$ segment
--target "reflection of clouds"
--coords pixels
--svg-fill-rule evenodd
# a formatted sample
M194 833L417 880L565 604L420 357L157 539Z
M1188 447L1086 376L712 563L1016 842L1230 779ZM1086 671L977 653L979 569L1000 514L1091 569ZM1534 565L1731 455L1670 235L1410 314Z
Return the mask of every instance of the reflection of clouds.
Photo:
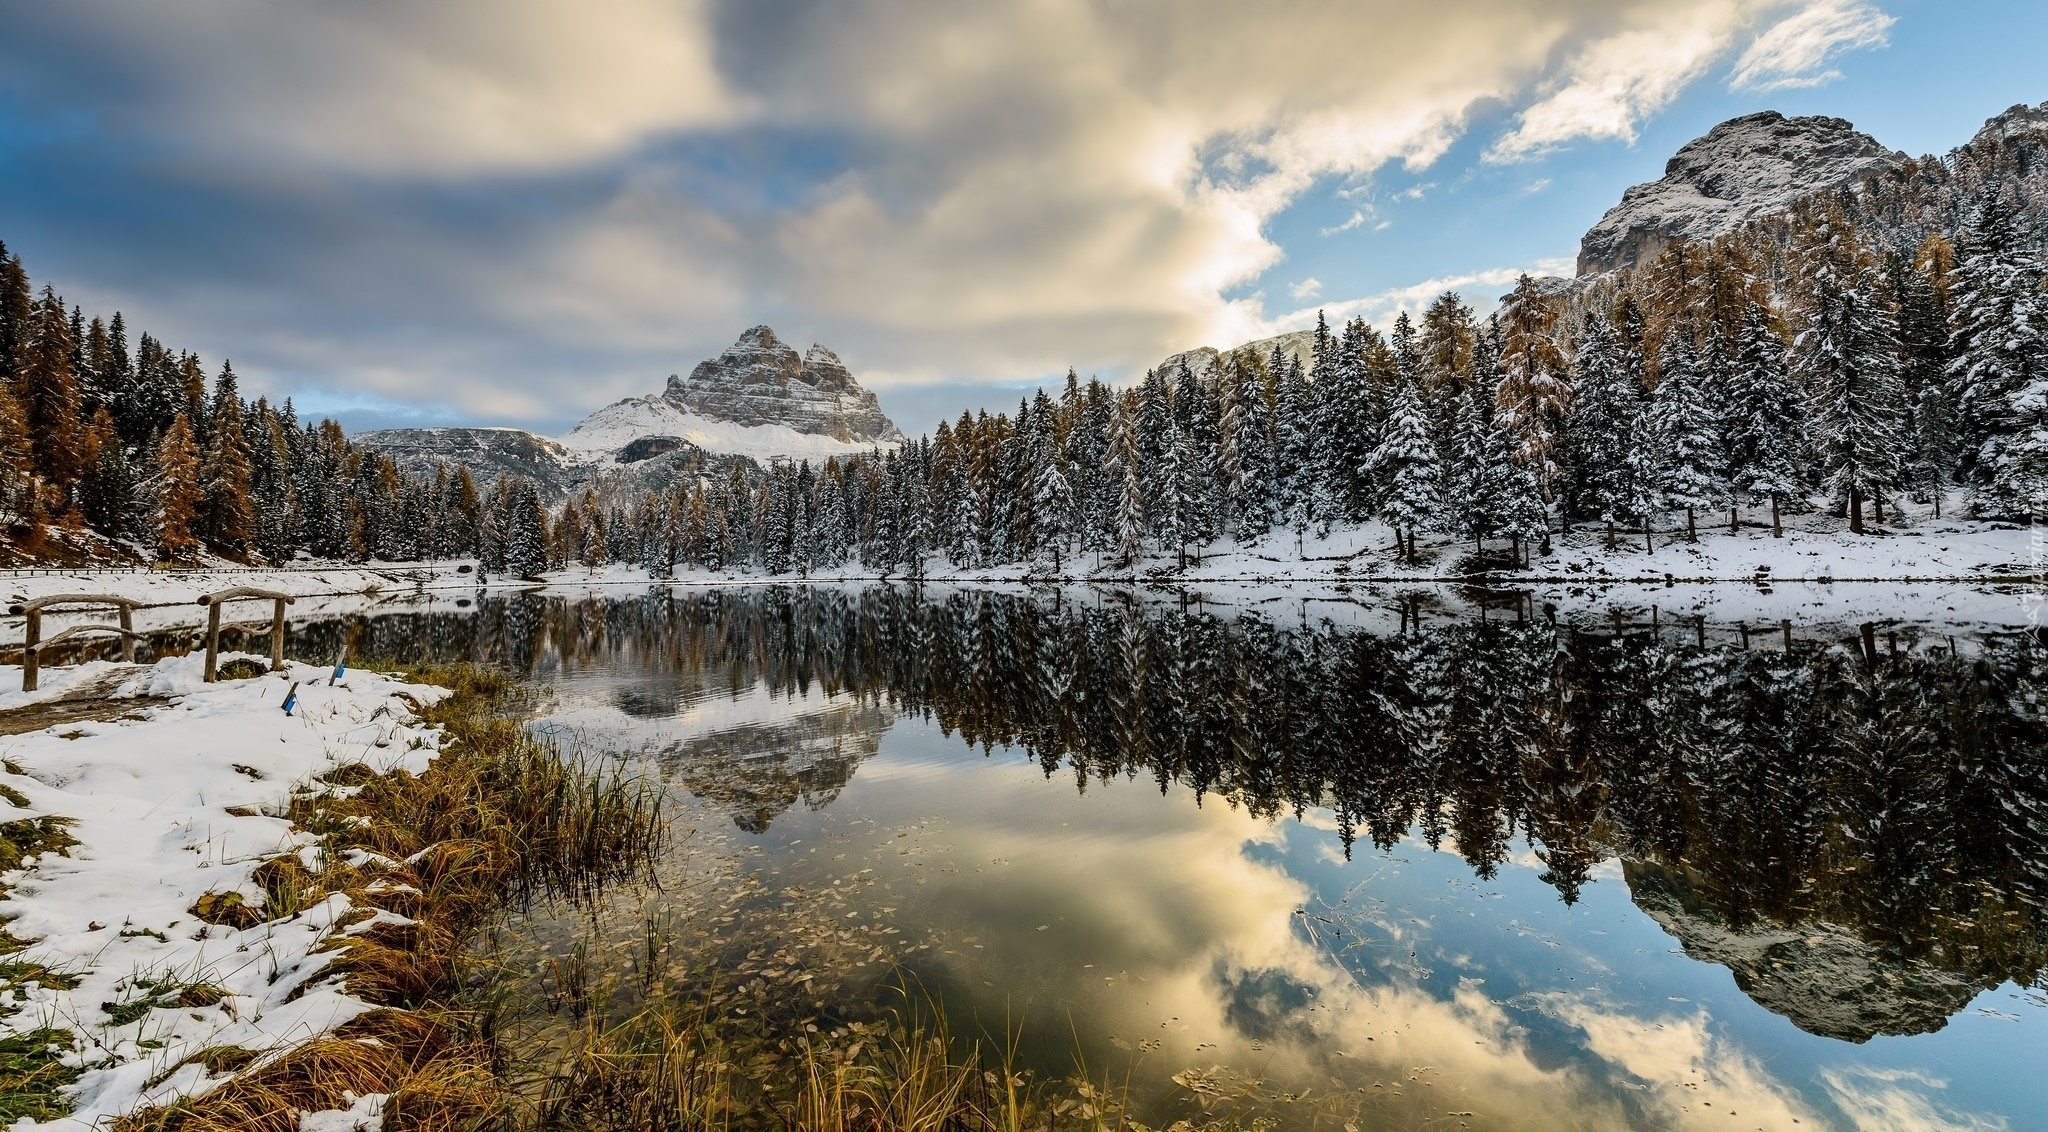
M1467 1110L1477 1126L1626 1128L1629 1118L1604 1086L1573 1067L1538 1064L1518 1026L1478 980L1410 975L1409 947L1380 935L1370 956L1405 965L1374 985L1363 985L1330 955L1295 931L1295 910L1307 906L1314 892L1255 847L1274 846L1284 829L1222 806L1195 807L1185 795L1163 800L1138 786L1091 787L1090 812L1099 831L1046 831L1042 811L1018 803L1018 791L994 791L971 802L985 812L962 814L961 790L949 789L943 770L927 779L891 779L891 805L922 813L938 794L948 795L949 838L958 862L1003 861L1005 868L973 873L932 893L941 916L967 906L1011 909L1033 923L988 939L988 950L961 955L964 993L990 978L1006 1001L981 1004L999 1012L1017 988L1017 971L1050 972L1048 992L1092 1034L1165 1043L1146 1064L1164 1074L1190 1065L1261 1069L1275 1088L1334 1088L1333 1078L1364 1089L1374 1105L1417 1116ZM983 966L1004 968L1007 981L995 980ZM1051 920L1058 931L1039 934L1034 925Z
M1858 1132L1974 1132L2006 1129L2010 1125L2001 1117L1953 1112L1937 1104L1927 1093L1946 1087L1946 1082L1914 1071L1857 1067L1822 1070L1821 1077L1834 1101Z
M1742 1118L1744 1127L1790 1127L1795 1120L1812 1127L1817 1115L1749 1053L1710 1031L1705 1013L1642 1019L1581 999L1568 999L1554 997L1556 1016L1585 1033L1585 1048L1623 1073L1649 1087L1638 1102L1665 1127L1724 1129L1731 1113Z

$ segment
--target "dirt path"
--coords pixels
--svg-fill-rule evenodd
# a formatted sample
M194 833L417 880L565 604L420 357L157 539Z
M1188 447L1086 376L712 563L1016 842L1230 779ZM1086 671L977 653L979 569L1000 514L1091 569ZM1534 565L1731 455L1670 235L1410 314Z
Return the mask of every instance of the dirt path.
M143 696L113 697L119 686L144 666L123 666L105 674L89 684L52 699L0 712L0 736L26 734L64 723L137 718L143 708L168 701L164 696Z

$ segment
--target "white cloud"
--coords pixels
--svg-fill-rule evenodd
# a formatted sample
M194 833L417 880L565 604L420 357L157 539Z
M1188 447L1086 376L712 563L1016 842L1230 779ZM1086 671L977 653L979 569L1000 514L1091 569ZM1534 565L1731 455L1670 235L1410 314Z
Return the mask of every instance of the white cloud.
M1436 182L1428 182L1412 186L1395 194L1395 199L1407 201L1421 201L1429 191L1437 187Z
M56 58L38 73L123 130L171 141L196 169L302 196L307 214L349 232L341 263L301 256L324 286L295 313L274 278L207 299L211 309L287 326L335 316L335 298L367 293L346 332L295 334L249 366L403 398L423 389L463 408L565 416L637 388L758 321L837 346L860 371L1009 382L1079 366L1112 373L1201 341L1242 341L1273 320L1258 299L1229 299L1282 259L1267 224L1318 184L1345 183L1358 211L1332 231L1387 227L1370 206L1372 175L1395 162L1419 172L1441 159L1479 107L1534 98L1493 158L1525 158L1580 138L1629 137L1777 0L1577 0L1548 4L1183 0L907 5L886 0L796 0L770 5L698 0L617 0L598 18L568 0L378 0L308 7L249 0L84 0L23 9L40 38L0 44L0 66ZM517 219L467 229L462 197L403 197L421 186L533 202ZM407 288L420 301L399 329L383 314ZM423 345L412 336L429 321L467 338ZM705 188L706 168L738 185L723 195Z
M1946 1082L1911 1070L1853 1067L1841 1069L1823 1069L1820 1076L1831 1096L1857 1132L2001 1132L2010 1126L2005 1118L1955 1111L1937 1101L1932 1094L1946 1087Z
M1729 49L1738 33L1756 13L1776 0L1702 0L1688 5L1646 7L1622 30L1594 41L1579 51L1542 97L1519 115L1516 128L1496 141L1486 154L1489 161L1512 162L1539 158L1577 140L1634 142L1638 123L1665 106Z
M1827 63L1843 52L1887 47L1889 30L1896 19L1865 0L1821 0L1779 22L1758 36L1738 59L1729 78L1732 89L1761 91L1818 86L1842 76Z
M1256 325L1241 341L1311 327L1319 310L1333 323L1358 317L1382 326L1404 310L1414 316L1445 291L1456 291L1483 319L1523 274L1539 276L1570 274L1574 264L1570 259L1543 259L1522 267L1507 267L1433 278L1368 296L1293 310Z
M1290 296L1299 303L1314 299L1320 294L1322 287L1321 281L1313 277L1309 277L1293 284L1288 288Z
M1319 229L1319 234L1326 237L1358 228L1366 222L1367 218L1365 211L1361 210L1354 210L1350 217L1339 224Z

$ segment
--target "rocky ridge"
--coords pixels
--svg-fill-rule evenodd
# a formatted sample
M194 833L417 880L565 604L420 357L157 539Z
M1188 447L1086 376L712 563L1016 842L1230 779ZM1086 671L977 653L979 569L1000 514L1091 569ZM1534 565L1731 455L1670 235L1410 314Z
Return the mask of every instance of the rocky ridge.
M409 472L431 474L437 466L465 466L482 485L507 475L533 479L553 503L588 488L663 489L687 477L719 471L735 460L766 464L783 459L821 461L903 442L902 434L834 352L819 344L800 356L767 326L755 326L720 355L697 364L687 378L671 375L661 395L625 398L597 410L557 440L512 428L454 427L380 430L362 434L357 441L386 453Z
M1773 110L1725 121L1680 149L1668 162L1662 179L1634 186L1583 236L1576 268L1581 276L1647 263L1672 241L1705 239L1727 232L1752 216L1781 209L1819 190L1849 186L1870 174L1906 163L1908 155L1888 149L1844 119L1818 116L1789 118Z

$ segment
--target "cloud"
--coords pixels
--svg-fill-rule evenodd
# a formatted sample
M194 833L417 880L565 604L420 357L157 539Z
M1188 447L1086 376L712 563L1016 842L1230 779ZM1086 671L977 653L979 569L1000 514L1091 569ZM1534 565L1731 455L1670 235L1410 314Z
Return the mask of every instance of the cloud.
M1312 326L1319 311L1333 323L1359 318L1382 325L1400 313L1418 314L1428 303L1447 291L1458 291L1481 319L1491 312L1501 295L1509 291L1523 274L1540 276L1569 274L1573 266L1571 259L1539 260L1524 267L1507 267L1433 278L1359 298L1323 304L1284 313L1258 325L1245 339L1269 336Z
M539 424L560 423L722 347L741 326L767 320L791 337L832 343L863 373L1005 382L1082 369L1114 373L1198 341L1242 341L1273 320L1257 298L1234 298L1283 258L1267 224L1319 184L1363 186L1390 164L1421 171L1439 160L1483 107L1535 97L1496 154L1524 157L1579 137L1624 137L1733 43L1761 0L1580 0L1550 5L1182 1L918 5L862 0L617 0L599 18L564 0L378 0L316 7L241 0L82 0L19 8L0 42L0 113L48 125L87 124L75 151L28 154L19 164L49 181L25 228L98 240L94 269L65 284L214 357L229 351L254 388L317 385ZM174 272L158 245L180 238L194 199L211 215ZM1369 204L1337 230L1377 223Z
M1831 59L1845 52L1886 47L1895 18L1864 0L1821 0L1770 27L1756 38L1737 60L1728 83L1735 90L1766 91L1817 86L1841 77L1840 71L1826 67Z
M1307 301L1316 297L1321 293L1322 283L1314 277L1309 277L1293 284L1288 288L1290 296L1297 301Z
M1488 148L1486 160L1504 163L1537 159L1578 140L1634 142L1638 123L1665 106L1730 48L1738 33L1758 9L1769 6L1757 0L1702 0L1693 4L1642 9L1625 29L1596 40L1579 50L1547 92L1518 116L1516 127Z
M1349 218L1339 224L1319 229L1319 234L1326 237L1358 228L1366 222L1367 216L1365 210L1354 210Z
M1822 1070L1820 1076L1830 1095L1857 1132L2001 1132L2010 1125L2003 1117L1953 1111L1931 1095L1947 1086L1945 1081L1911 1070L1862 1067Z

